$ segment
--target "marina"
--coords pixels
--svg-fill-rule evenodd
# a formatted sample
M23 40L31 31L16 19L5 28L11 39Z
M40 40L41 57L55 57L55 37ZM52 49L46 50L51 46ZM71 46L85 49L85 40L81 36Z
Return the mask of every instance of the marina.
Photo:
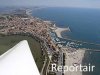
M61 32L62 32L64 31L56 32L58 31L54 31L54 28L50 33L52 39L55 43L60 44L64 46L68 46L74 48L84 48L97 50L100 49L100 44L98 44L87 42L75 40L67 38L59 37L59 35L56 35L59 33L61 37ZM68 30L69 32L69 28L68 26ZM65 31L65 28L64 29ZM55 28L55 30L56 30L56 29ZM63 30L63 29L62 28L62 30Z

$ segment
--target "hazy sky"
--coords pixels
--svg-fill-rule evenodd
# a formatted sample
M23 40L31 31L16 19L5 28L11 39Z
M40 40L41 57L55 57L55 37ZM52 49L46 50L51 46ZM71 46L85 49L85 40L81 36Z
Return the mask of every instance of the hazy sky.
M52 6L52 7L56 6L63 7L79 7L92 8L100 8L100 0L0 0L0 6Z

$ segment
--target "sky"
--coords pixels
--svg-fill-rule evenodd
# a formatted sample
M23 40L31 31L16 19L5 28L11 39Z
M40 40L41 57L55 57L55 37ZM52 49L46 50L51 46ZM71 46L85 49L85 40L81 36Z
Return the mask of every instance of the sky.
M43 6L56 7L77 7L90 8L100 8L100 0L0 0L0 6Z

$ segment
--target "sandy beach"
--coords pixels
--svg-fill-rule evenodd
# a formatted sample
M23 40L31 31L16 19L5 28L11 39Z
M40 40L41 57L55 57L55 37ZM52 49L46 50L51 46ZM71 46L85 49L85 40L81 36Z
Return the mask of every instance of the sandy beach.
M65 57L65 65L70 66L72 66L76 64L78 65L82 64L82 59L84 58L85 50L79 49L73 52L69 52L65 51L66 56ZM64 72L64 75L82 75L82 72L80 71L72 71L74 72L67 71L69 72Z
M59 38L62 38L61 32L66 31L70 31L69 27L67 28L62 28L56 27L55 32Z

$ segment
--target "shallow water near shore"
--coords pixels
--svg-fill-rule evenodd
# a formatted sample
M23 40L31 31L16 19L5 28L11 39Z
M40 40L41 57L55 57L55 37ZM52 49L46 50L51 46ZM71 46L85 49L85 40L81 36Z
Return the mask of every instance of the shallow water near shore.
M64 27L64 28L69 26L71 31L72 32L64 32L63 31L62 36L66 38L66 37L72 39L82 41L98 44L100 44L100 9L89 9L81 8L83 9L79 8L55 8L57 7L53 8L54 7L50 8L46 8L37 10L32 13L33 16L41 18L41 19L53 21L55 24L56 22L56 25L60 27ZM91 51L91 52L88 51L84 54L86 54L84 59L83 60L83 64L85 64L86 62L86 64L90 63L96 66L96 70L95 68L94 72L89 73L87 72L82 74L85 75L100 75L100 59L99 61L100 56L100 52ZM86 45L82 45L84 46L79 48L92 48L92 50L96 49L100 49L100 46L95 45L85 44ZM71 40L66 40L67 42Z

